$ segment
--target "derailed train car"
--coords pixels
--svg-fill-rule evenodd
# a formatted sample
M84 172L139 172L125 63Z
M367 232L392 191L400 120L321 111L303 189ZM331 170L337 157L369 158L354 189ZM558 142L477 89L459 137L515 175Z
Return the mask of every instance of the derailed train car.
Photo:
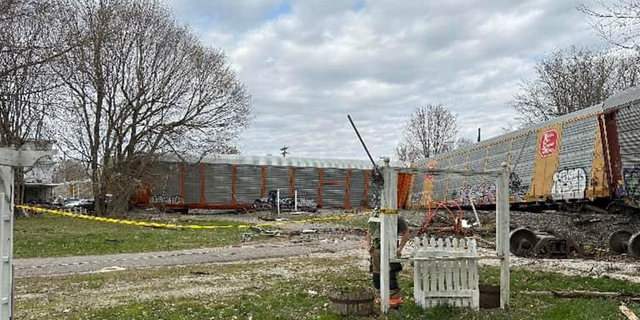
M640 208L640 88L636 87L610 97L602 104L568 114L540 124L493 138L480 143L439 155L420 164L421 167L442 169L483 171L499 169L502 163L506 163L512 170L510 181L510 199L512 203L525 204L560 203L569 207L582 205L587 202L602 204L612 211L620 210L622 206L629 208ZM459 201L467 205L472 198L475 204L494 204L496 196L494 181L481 177L466 177L457 175L413 177L407 205L413 207L424 207L429 203L447 201Z
M200 163L192 164L183 163L176 160L167 160L160 162L149 186L141 188L134 198L133 204L137 206L151 206L182 210L195 209L247 209L252 207L256 199L266 198L269 192L279 189L282 197L293 197L296 190L300 199L313 201L321 208L348 208L367 207L371 197L370 186L371 162L362 160L320 159L268 156L217 155L213 157L203 159Z
M614 95L601 104L565 115L537 125L489 139L480 143L439 155L420 164L424 168L483 171L499 169L504 162L511 168L510 185L510 201L518 205L558 203L571 209L578 209L586 203L593 203L613 211L629 208L640 209L640 86ZM365 160L350 160L221 155L205 159L197 164L188 164L173 160L162 161L149 186L140 188L132 203L138 206L158 206L176 209L233 209L250 208L256 199L267 197L269 191L280 189L281 195L292 197L296 189L300 198L313 200L322 208L342 208L369 207L371 198L370 184L372 164ZM469 206L471 198L477 206L495 204L496 191L495 182L485 177L469 177L457 175L422 175L398 174L398 205L404 208L421 208L445 201L457 201Z

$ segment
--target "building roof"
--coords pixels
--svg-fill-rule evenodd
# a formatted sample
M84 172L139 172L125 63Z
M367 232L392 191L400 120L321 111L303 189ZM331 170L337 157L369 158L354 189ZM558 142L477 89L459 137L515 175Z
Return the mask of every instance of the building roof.
M24 183L25 186L34 187L52 187L52 188L57 186L61 184L53 183Z

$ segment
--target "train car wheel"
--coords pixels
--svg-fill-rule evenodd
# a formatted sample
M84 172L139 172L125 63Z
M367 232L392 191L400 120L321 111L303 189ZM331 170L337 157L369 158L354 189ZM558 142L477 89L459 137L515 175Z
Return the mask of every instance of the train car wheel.
M510 233L510 251L513 255L524 257L530 255L537 243L538 239L534 232L526 228L521 227L514 230Z
M607 241L607 244L610 252L617 254L622 254L627 253L627 245L629 240L632 235L631 232L624 230L619 230L610 234Z
M628 243L628 251L630 255L637 259L640 259L640 232L636 232L638 233L633 234L629 240Z

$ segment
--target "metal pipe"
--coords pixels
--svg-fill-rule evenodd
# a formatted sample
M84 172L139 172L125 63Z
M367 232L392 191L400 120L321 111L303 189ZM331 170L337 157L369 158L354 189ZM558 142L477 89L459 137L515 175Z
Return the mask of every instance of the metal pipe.
M368 156L374 168L378 174L378 176L382 176L382 175L378 168L369 151L361 136L354 123L350 115L347 115L348 119L350 122L352 126Z
M476 208L474 204L474 200L473 197L469 196L468 198L472 207L476 221L479 227L481 227L482 226L478 215L477 212Z
M401 167L392 167L399 173L416 173L425 174L436 175L457 174L463 176L476 176L478 175L483 176L487 176L498 177L502 174L501 170L474 171L472 170L461 170L439 169L411 168Z

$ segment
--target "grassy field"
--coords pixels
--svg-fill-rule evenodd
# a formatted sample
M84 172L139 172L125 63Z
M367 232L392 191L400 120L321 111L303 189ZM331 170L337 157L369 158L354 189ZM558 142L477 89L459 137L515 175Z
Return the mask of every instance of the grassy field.
M282 260L209 266L167 268L50 278L19 279L17 283L18 297L16 301L17 315L22 319L54 318L59 319L316 319L342 319L329 310L327 293L336 286L347 284L354 285L369 285L368 273L348 258L335 259L319 258L291 258ZM625 319L618 309L619 301L607 299L561 299L549 296L536 296L523 293L532 290L584 290L640 293L640 285L618 280L563 276L555 273L533 272L516 268L512 273L512 307L509 312L497 309L476 311L446 307L423 310L412 303L411 267L407 267L400 275L407 302L400 311L395 311L387 316L374 315L370 317L353 319L529 319ZM498 268L484 268L481 272L481 283L498 284ZM640 304L629 304L631 309L640 314Z
M141 252L223 246L240 243L242 233L249 232L244 229L188 230L174 230L122 225L64 217L48 213L43 216L17 219L14 228L14 258L63 256L121 253ZM195 222L204 225L237 225L241 223L224 220L208 220Z

